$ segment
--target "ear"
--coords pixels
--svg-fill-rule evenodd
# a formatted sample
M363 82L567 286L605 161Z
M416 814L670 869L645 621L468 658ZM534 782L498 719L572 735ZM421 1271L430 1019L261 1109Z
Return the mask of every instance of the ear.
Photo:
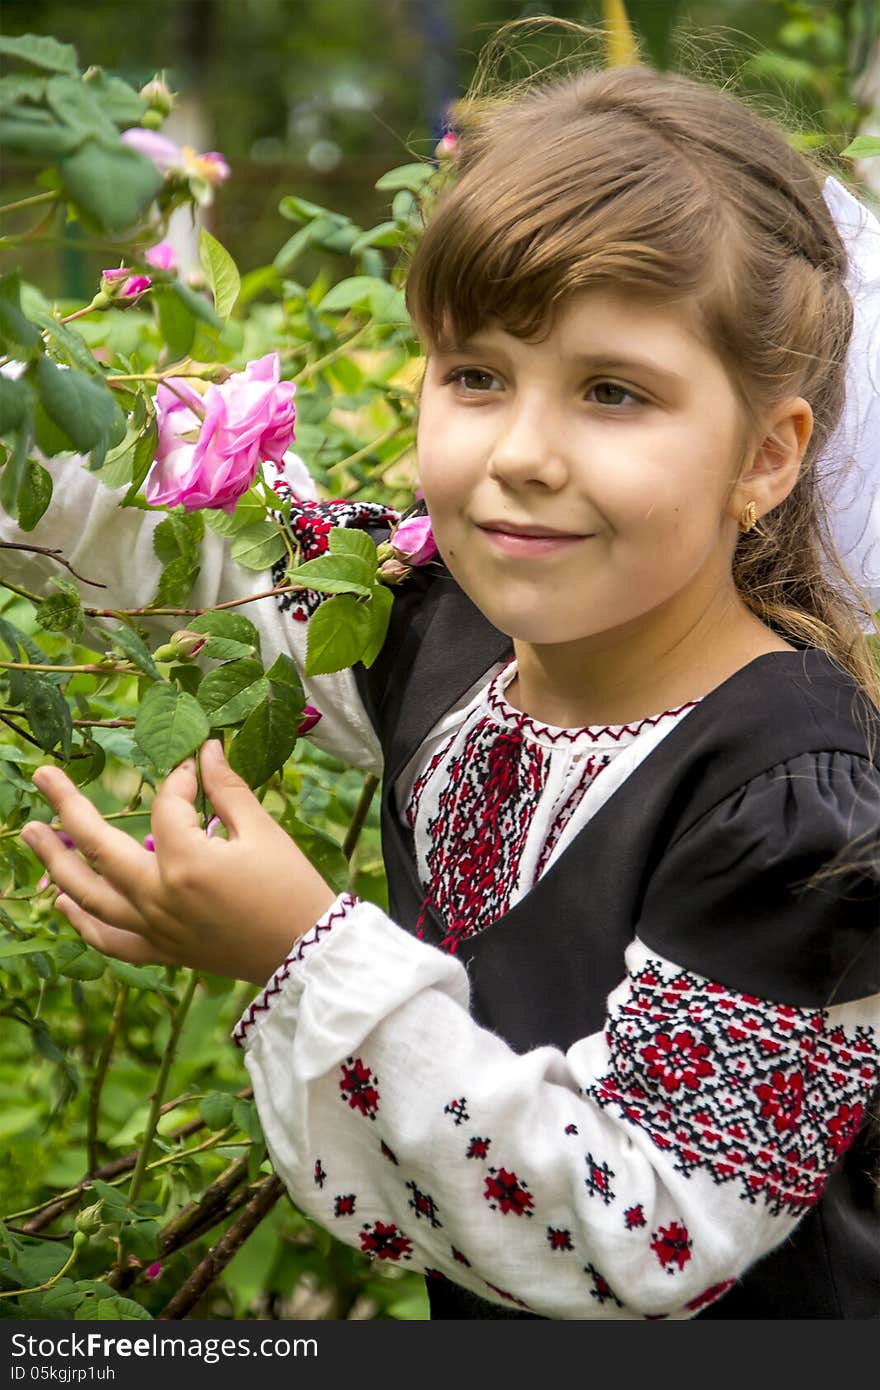
M777 404L764 420L759 442L755 445L753 437L741 471L730 498L728 513L738 521L748 501L754 501L758 520L782 502L794 488L813 429L813 412L808 402L803 397L790 397Z

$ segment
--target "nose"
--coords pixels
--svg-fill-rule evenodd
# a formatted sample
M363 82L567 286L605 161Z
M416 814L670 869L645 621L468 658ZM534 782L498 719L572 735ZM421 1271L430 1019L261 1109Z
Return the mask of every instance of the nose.
M534 483L550 490L558 490L567 481L568 469L564 448L552 426L552 409L545 399L535 395L512 404L500 420L488 463L488 474L498 481L514 486Z

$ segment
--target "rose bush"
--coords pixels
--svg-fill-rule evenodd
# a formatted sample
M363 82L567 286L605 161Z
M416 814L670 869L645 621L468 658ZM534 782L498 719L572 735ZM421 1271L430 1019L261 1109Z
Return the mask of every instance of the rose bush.
M205 206L230 173L224 158L181 150L157 130L174 100L159 80L137 92L96 69L79 70L74 52L46 38L4 39L7 54L27 68L4 113L11 152L45 165L35 207L6 208L0 302L0 510L18 519L0 559L0 743L0 1017L0 1138L10 1139L0 1185L0 1317L186 1317L206 1266L214 1281L199 1311L222 1317L315 1316L314 1288L330 1316L422 1316L425 1296L404 1274L376 1270L348 1248L333 1250L276 1191L241 1058L224 1041L246 1000L231 980L109 961L85 947L54 910L55 890L17 839L23 821L47 814L29 779L41 761L62 763L105 814L148 844L150 802L157 780L212 733L224 739L229 759L333 885L386 904L374 781L311 748L306 735L320 723L289 660L264 661L244 603L202 612L191 602L207 529L219 533L240 566L281 576L271 590L301 587L302 558L285 523L290 496L362 498L405 509L411 501L418 351L403 306L395 257L416 233L436 170L430 163L391 171L380 183L391 203L390 219L371 229L289 194L278 209L288 228L273 264L241 270L206 228L199 234L204 291L180 281L166 234L168 215L185 201ZM86 575L43 539L42 518L65 506L59 479L76 466L93 469L126 507L151 508L162 518L153 535L162 578L138 609L109 609L99 586L100 555ZM332 552L308 584L346 599L309 662L329 671L378 649L388 616L388 592L361 535L330 532L347 552ZM16 267L17 246L50 243L79 221L109 268L88 301L53 303ZM29 548L44 561L44 588L31 588L15 564ZM322 266L307 284L296 279L306 249ZM229 1266L215 1251L229 1231L241 1249Z

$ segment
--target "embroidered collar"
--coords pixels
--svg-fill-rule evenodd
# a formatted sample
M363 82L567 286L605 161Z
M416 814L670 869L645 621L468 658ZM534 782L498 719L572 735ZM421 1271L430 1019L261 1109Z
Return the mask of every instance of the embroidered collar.
M657 726L662 721L676 718L699 703L699 699L645 718L630 724L603 726L585 726L578 728L563 728L545 724L514 708L504 697L504 692L517 674L517 663L514 659L488 684L485 697L485 704L495 723L518 731L523 737L547 747L582 745L588 747L603 745L613 748L628 745L645 728Z

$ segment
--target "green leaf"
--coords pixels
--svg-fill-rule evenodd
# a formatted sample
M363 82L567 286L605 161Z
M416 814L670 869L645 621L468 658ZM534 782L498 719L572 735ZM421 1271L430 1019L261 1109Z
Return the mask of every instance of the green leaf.
M328 537L330 555L345 555L357 557L365 563L372 579L377 566L376 545L367 533L354 527L348 528L331 528Z
M100 467L110 447L121 442L125 435L126 418L108 388L76 369L61 369L43 355L38 361L36 370L39 395L47 414L64 433L77 451L90 453L93 467Z
M253 645L240 642L230 638L209 636L201 650L200 654L207 658L220 661L229 661L255 655Z
M63 632L70 631L75 641L81 634L84 624L84 613L79 591L70 581L56 577L52 580L59 592L44 599L38 606L36 612L37 623L45 630Z
M49 313L39 312L34 315L35 320L61 351L71 365L96 377L101 377L101 367L93 356L81 333L69 325L62 324Z
M320 592L329 593L353 593L366 597L371 593L375 572L375 548L370 542L373 558L372 565L354 554L326 554L297 567L292 574L293 581Z
M25 359L30 358L41 352L42 346L40 331L23 313L20 300L21 284L20 276L17 271L0 278L0 340L5 346L6 350Z
M204 523L199 513L170 515L157 526L153 538L153 551L162 564L167 564L181 556L194 560L198 555L198 550L204 534Z
M152 1320L152 1315L143 1307L132 1300L119 1295L98 1300L96 1307L89 1315L90 1319L99 1321L106 1320Z
M71 128L47 119L49 114L35 108L29 119L12 116L0 118L0 147L7 151L13 151L27 158L44 161L60 159L71 154L77 144L77 135Z
M210 509L205 512L205 523L215 533L225 536L233 536L245 528L265 520L267 513L266 504L250 489L237 502L234 512L229 514L221 510Z
M138 669L155 681L161 680L161 674L152 657L145 643L138 634L124 623L108 632L112 646L123 653Z
M154 966L135 966L130 963L108 958L107 966L111 974L121 982L136 988L159 993L174 1000L177 996L176 990L165 981L161 968Z
M215 1131L225 1128L232 1120L233 1105L235 1098L230 1092L213 1091L203 1097L199 1104L199 1114L210 1130Z
M334 214L319 206L298 196L288 195L281 199L278 210L282 217L288 220L299 221L309 221L315 218L323 216L333 218Z
M151 416L135 447L131 475L131 483L128 491L121 503L122 507L131 505L149 471L154 459L158 442L158 422L155 416Z
M0 940L0 960L37 953L52 954L61 944L56 938L44 936L12 941Z
M48 106L63 123L73 129L80 138L91 136L103 136L113 140L117 137L116 126L102 108L95 93L82 81L66 75L52 77L47 85L46 95Z
M401 189L406 189L418 192L430 181L436 171L434 164L426 163L412 163L397 167L383 174L375 184L375 188L381 191L395 191Z
M210 728L201 703L191 695L177 690L167 682L157 682L148 689L139 706L134 729L134 739L143 752L150 758L162 775L166 774L197 749L209 736Z
M285 542L277 526L273 521L266 520L245 527L237 533L230 549L231 557L244 567L253 570L267 570L285 554Z
M262 1142L263 1134L255 1102L240 1098L235 1098L233 1105L233 1120L244 1133L256 1143Z
M23 690L25 711L31 731L41 747L48 751L60 744L65 760L70 756L73 729L70 708L57 687L40 676L28 676Z
M318 314L328 314L360 306L375 312L374 303L384 303L388 298L389 292L393 293L393 286L383 279L378 279L370 275L353 275L347 279L341 279L337 285L330 289L318 305Z
M286 653L280 653L271 667L267 670L266 674L270 682L289 685L302 694L302 683L295 663Z
M121 232L137 224L163 186L163 176L149 160L129 146L119 142L115 145L109 145L94 138L87 138L77 150L60 161L59 170L67 193L76 206L103 229L112 232Z
M87 947L81 942L61 942L55 956L55 961L59 974L71 979L86 981L98 979L103 975L106 968L106 959L99 953Z
M239 612L222 610L210 610L187 621L187 630L199 633L205 633L234 640L250 646L259 654L260 650L260 640L258 631L252 622Z
M83 80L97 97L104 111L117 126L141 125L146 108L146 102L129 84L117 77L108 75L101 67L90 67L84 76Z
M34 529L48 508L53 493L53 483L51 475L42 465L33 460L28 460L27 470L19 494L19 523L22 530L28 532Z
M0 374L0 435L6 435L19 428L30 412L33 404L33 391L28 381L21 379L12 379Z
M164 566L153 602L155 606L175 606L183 604L190 594L200 571L198 563L188 555L180 555Z
M50 37L31 34L16 36L0 35L0 53L20 60L38 68L48 71L74 74L78 71L76 52L72 45L61 43Z
M850 143L841 153L844 157L859 158L865 158L880 156L880 137L860 135L854 138Z
M210 719L211 728L217 728L237 723L246 718L268 694L269 684L260 662L252 659L243 659L220 667L206 675L200 685L198 693L198 702Z
M106 763L106 754L104 748L100 744L88 739L84 744L84 754L70 760L65 769L66 773L77 786L81 787L98 778L104 770Z
M14 74L0 78L0 110L8 110L19 104L29 102L39 105L44 97L47 80L43 78L21 74Z
M266 696L251 712L232 741L229 751L229 762L233 769L254 789L266 782L287 760L296 742L296 732L302 717L304 702L302 691L289 684L269 681Z
M284 828L314 866L336 892L343 892L348 888L349 866L341 847L330 835L290 814L284 816L282 823Z
M362 233L351 247L352 254L357 255L367 248L376 246L389 247L400 245L404 233L395 221L386 221Z
M228 319L238 298L241 285L240 275L232 257L222 245L204 226L199 233L199 257L213 295L216 312L223 321Z
M183 360L188 356L193 343L196 329L196 319L191 309L172 288L163 286L154 288L152 298L158 310L160 334L167 350L169 364Z
M369 604L367 606L370 619L370 633L368 642L361 655L360 659L364 666L370 668L382 649L386 638L394 601L392 589L378 582L374 587Z
M371 633L371 619L367 606L359 603L350 595L344 594L324 602L311 619L308 626L306 676L325 674L349 667L357 662L369 641Z

